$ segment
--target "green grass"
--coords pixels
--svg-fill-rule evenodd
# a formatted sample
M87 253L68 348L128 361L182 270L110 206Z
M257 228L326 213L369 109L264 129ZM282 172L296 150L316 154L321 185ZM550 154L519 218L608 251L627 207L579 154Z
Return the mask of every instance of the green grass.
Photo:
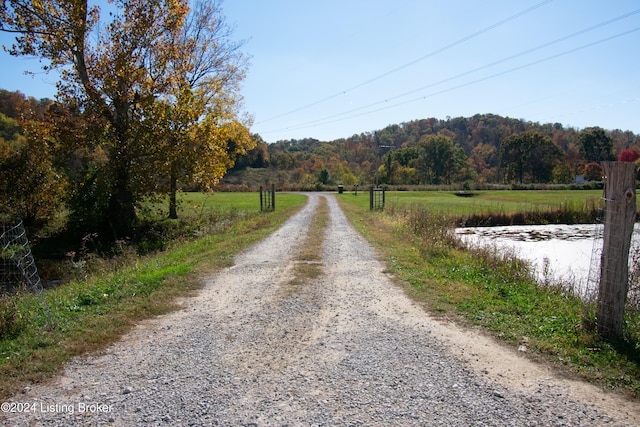
M454 192L440 191L406 192L386 192L386 205L397 207L407 207L413 205L423 206L430 209L441 211L450 215L459 216L483 213L516 213L525 211L554 209L567 204L580 205L600 200L602 196L602 190L505 190L501 191L474 191L474 197L457 197ZM367 207L368 205L368 196L364 193L362 199L366 198ZM362 201L358 202L360 206Z
M183 198L192 202L197 215L183 211L183 221L197 222L213 213L216 220L224 220L224 227L214 228L212 233L181 240L168 246L164 251L145 256L126 254L109 263L97 273L87 273L88 277L45 291L39 296L26 293L0 299L0 364L0 397L6 398L28 383L42 381L58 372L62 365L71 358L85 352L98 350L113 342L142 319L174 310L176 298L189 295L202 286L202 277L231 264L234 255L263 238L278 227L306 201L303 195L277 194L277 211L270 213L259 213L259 196L255 193L214 195L182 194ZM220 209L235 213L226 216L221 214Z
M602 190L503 190L499 191L475 191L473 197L457 197L454 191L420 191L412 192L390 191L386 192L386 208L392 210L413 207L421 207L444 214L451 218L451 222L458 225L473 226L562 223L593 223L602 205ZM369 205L368 191L355 196L351 193L345 193L344 198L362 209L368 209Z
M221 192L209 193L189 192L185 193L179 192L177 196L178 207L177 211L179 219L185 219L194 223L212 214L237 211L254 213L260 211L260 197L258 192ZM141 210L143 219L156 222L165 220L168 216L169 205L168 198L155 199L144 204ZM286 208L290 203L291 198L296 198L294 194L277 193L276 208Z
M236 193L230 192L216 192L214 193L178 193L179 210L179 214L192 216L204 212L217 209L222 209L229 210L234 209L252 211L260 211L260 202L259 193L253 192ZM296 199L297 196L289 194L277 194L277 208L281 204L285 209L291 199Z
M516 258L513 254L464 249L448 231L451 223L450 217L431 204L415 205L415 200L399 207L380 212L369 212L368 198L346 194L339 198L347 216L361 233L378 249L390 272L413 298L423 303L433 315L457 320L461 324L483 328L513 346L526 345L530 353L543 358L572 373L605 387L619 390L638 398L640 394L640 313L630 310L626 316L625 339L615 342L602 340L595 332L592 307L586 306L578 298L565 294L559 289L538 287L526 263ZM467 203L467 199L451 196L448 212L460 212L462 208L454 206ZM446 194L425 195L426 199L446 199ZM522 195L503 194L505 200L513 198L516 204ZM419 195L400 196L406 202ZM558 201L562 197L559 193L548 198ZM542 197L538 203L546 203Z
M445 192L415 193L387 193L387 206L396 206L386 212L370 212L368 194L356 196L348 192L339 197L346 214L362 234L374 244L387 261L388 269L414 298L425 303L432 313L484 328L512 345L525 344L532 352L606 387L627 391L636 397L640 396L640 315L631 312L626 321L627 341L605 342L594 333L591 318L580 301L556 290L542 289L532 281L525 264L507 254L470 253L458 248L446 230L450 213L470 212L469 204L486 209L518 209L524 206L544 206L574 198L583 200L599 196L600 192L487 191L467 200ZM28 294L0 299L0 374L0 394L4 399L29 382L38 382L56 374L64 363L74 356L103 348L117 339L140 320L173 310L176 297L189 295L201 286L203 276L230 265L234 255L272 232L306 201L302 195L278 194L276 212L265 214L259 212L258 193L217 193L212 196L204 194L181 194L180 227L192 227L191 238L168 243L162 252L143 256L126 253L109 263L97 274L82 273L89 277L43 292L42 298ZM166 203L149 206L148 212L159 221L166 221ZM326 222L326 212L316 216L312 230L321 231ZM431 208L426 210L404 209L416 205ZM299 272L310 277L312 272Z

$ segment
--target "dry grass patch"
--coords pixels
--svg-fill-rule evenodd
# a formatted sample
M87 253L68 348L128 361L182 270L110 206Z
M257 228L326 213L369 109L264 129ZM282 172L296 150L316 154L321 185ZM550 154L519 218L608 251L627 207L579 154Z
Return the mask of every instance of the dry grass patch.
M309 228L308 232L299 252L294 259L293 278L286 284L288 292L299 292L304 285L322 275L323 244L326 225L329 217L328 203L325 197L319 197L319 204Z

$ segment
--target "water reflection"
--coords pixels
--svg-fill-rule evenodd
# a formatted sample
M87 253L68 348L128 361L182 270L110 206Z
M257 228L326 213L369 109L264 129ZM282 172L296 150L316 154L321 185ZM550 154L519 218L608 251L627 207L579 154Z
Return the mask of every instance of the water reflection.
M511 248L520 258L530 261L539 280L544 283L552 282L573 284L575 291L582 295L586 295L590 271L594 274L599 275L599 264L602 247L602 225L560 225L481 227L460 228L455 231L464 241L474 245L494 245L499 248ZM636 224L632 247L637 247L640 241ZM592 258L594 263L592 267Z

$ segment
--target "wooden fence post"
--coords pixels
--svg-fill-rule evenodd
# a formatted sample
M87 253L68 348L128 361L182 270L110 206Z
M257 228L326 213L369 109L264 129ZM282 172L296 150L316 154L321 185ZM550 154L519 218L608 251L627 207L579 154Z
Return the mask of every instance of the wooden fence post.
M635 163L625 162L602 162L605 175L605 187L604 192L606 203L606 212L604 230L597 314L597 325L598 333L604 337L622 337L624 316L624 310L628 289L628 276L629 272L628 259L632 234L636 216L636 194L635 187L636 167Z

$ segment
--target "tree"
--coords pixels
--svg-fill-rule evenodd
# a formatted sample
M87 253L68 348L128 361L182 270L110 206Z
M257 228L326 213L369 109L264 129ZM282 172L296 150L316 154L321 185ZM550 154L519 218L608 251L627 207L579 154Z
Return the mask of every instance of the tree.
M395 179L396 172L399 168L400 164L398 160L395 157L393 152L388 152L383 158L382 166L379 169L381 173L380 180L388 184L393 185L397 183Z
M246 60L239 50L241 44L230 41L231 31L225 22L217 1L209 2L197 1L187 16L179 37L174 39L175 51L182 53L172 58L171 69L181 70L172 81L167 94L158 101L160 116L155 122L161 123L164 130L163 143L159 144L160 166L158 170L164 170L169 180L170 218L177 218L176 194L179 178L189 178L204 188L211 188L233 166L238 155L245 154L247 149L253 148L255 143L248 133L249 118L239 118L238 109L240 105L239 83L245 76Z
M618 155L618 160L624 162L636 162L640 157L640 152L637 151L632 149L628 149L621 152L619 156Z
M21 130L17 120L9 117L2 113L0 113L0 138L6 141L14 140L20 134Z
M561 149L548 137L539 132L530 131L513 135L507 138L502 142L500 151L501 157L501 163L507 178L516 180L521 184L527 179L533 182L550 182L553 176L553 170L557 162L561 157L563 153Z
M358 184L359 181L357 177L350 171L346 171L342 173L341 180L340 182L344 185L354 185Z
M321 184L326 185L329 183L330 177L329 171L325 168L324 168L319 172L318 176L318 180Z
M602 181L604 173L602 168L598 162L592 162L585 165L583 172L584 179L587 181Z
M29 110L30 115L41 120L51 104L51 100L47 98L37 100L32 97L25 97L25 95L19 91L11 92L0 88L0 112L9 118L18 119L22 111Z
M0 88L0 112L6 116L12 118L17 119L19 106L24 102L25 96L20 91L11 92Z
M480 143L471 150L470 159L471 164L479 176L480 182L498 182L498 172L499 158L496 147L493 145Z
M209 106L206 89L197 93L198 88L186 87L181 83L195 78L192 55L200 45L188 36L188 0L115 0L107 21L101 22L99 6L89 7L87 0L5 0L0 6L0 30L17 34L16 43L8 50L12 55L35 55L47 61L46 70L59 70L61 77L58 86L58 101L79 114L86 125L85 134L77 137L98 143L107 163L98 171L106 184L107 203L103 213L103 226L110 228L116 237L128 234L136 219L136 205L157 179L154 160L160 152L169 153L158 148L158 141L168 141L172 128L158 125L159 116L186 99L179 99L184 90L192 89L196 99ZM183 111L173 112L164 123L180 123ZM217 122L210 117L203 129L210 129ZM228 88L218 81L219 94ZM218 57L223 65L228 58L223 55Z
M191 89L185 89L172 104L158 102L159 111L155 121L159 128L164 128L164 133L151 133L156 137L161 135L161 142L156 145L156 169L169 183L168 192L170 197L169 210L169 218L177 218L177 210L176 195L179 178L187 178L201 187L207 189L216 184L233 165L237 156L246 153L246 148L252 148L253 142L245 125L233 119L233 112L224 112L224 107L218 108L217 103L224 104L224 101L211 98L209 106L200 94L194 94Z
M61 207L61 203L64 187L64 180L53 167L51 154L47 143L32 133L27 131L25 135L17 132L13 134L11 139L0 137L0 212L0 216L13 218L17 217L22 219L27 226L41 225L56 215ZM2 124L13 121L0 113L0 128L8 128Z
M587 129L580 133L578 140L581 154L584 156L586 163L595 162L610 161L615 160L615 156L613 154L613 143L611 138L607 135L603 129L596 127Z
M151 71L157 67L151 61L158 56L156 49L172 45L165 42L175 36L186 11L186 2L163 3L157 0L147 1L122 1L115 3L118 9L110 21L98 31L94 30L99 21L99 6L89 7L86 1L78 0L65 1L47 0L36 2L25 0L3 1L0 18L3 30L19 34L9 53L16 55L35 55L50 61L45 69L60 69L61 80L58 84L58 98L64 104L77 106L79 112L84 115L90 128L103 130L101 137L108 159L109 197L103 225L110 225L116 237L128 233L136 218L135 208L138 194L135 177L141 158L149 151L140 137L146 110L157 94L162 91L168 76L153 75ZM166 55L175 54L167 50ZM95 37L99 41L91 43Z
M505 173L505 177L509 179L517 179L519 183L522 183L524 179L525 169L529 154L528 148L526 145L526 141L517 135L513 135L502 142L500 150L501 163Z
M533 182L539 182L544 183L553 181L553 172L563 155L562 150L547 137L539 133L531 135L532 139L530 147L528 166L530 175Z
M252 134L251 138L253 139L254 148L246 151L247 153L238 157L232 169L237 170L248 168L265 168L269 166L270 162L269 158L268 145L259 134Z
M429 184L450 184L460 172L465 165L466 160L466 156L462 148L455 146L452 140L448 137L441 135L429 135L424 137L418 142L419 158L418 162L424 181Z

